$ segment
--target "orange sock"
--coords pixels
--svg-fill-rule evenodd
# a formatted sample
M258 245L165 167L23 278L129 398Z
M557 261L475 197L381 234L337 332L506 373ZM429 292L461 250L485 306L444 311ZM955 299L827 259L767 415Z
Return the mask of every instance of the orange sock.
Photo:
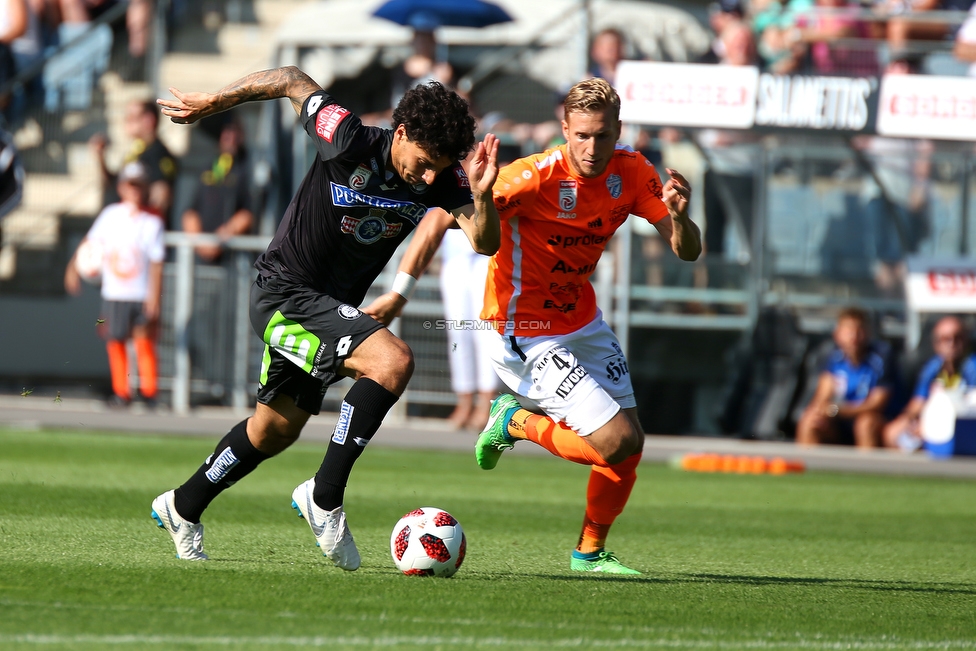
M585 553L591 553L603 548L609 530L616 518L623 510L628 500L637 477L635 472L643 453L638 453L618 464L606 467L593 466L587 489L587 506L580 538L576 550Z
M136 337L134 341L140 380L140 392L145 398L152 399L156 397L157 391L157 358L154 343L152 339L144 337Z
M564 424L556 422L550 417L533 413L520 408L513 416L509 424L509 434L516 438L525 438L545 448L555 455L570 461L581 464L607 466L606 461L580 436L573 430Z
M108 340L106 344L113 391L116 395L125 400L130 400L130 395L128 377L128 363L125 342L120 340Z

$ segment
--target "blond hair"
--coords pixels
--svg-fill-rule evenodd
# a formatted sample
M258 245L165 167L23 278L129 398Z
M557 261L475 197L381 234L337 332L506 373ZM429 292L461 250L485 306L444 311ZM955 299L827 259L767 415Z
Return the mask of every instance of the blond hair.
M597 77L584 80L577 83L569 91L564 101L565 112L567 116L571 113L596 113L609 109L611 113L610 117L615 122L619 120L620 104L620 99L618 94L606 80Z

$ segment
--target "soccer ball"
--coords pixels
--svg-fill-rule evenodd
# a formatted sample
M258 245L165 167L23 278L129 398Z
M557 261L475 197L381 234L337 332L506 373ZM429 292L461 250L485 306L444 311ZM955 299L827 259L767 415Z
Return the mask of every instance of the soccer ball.
M466 549L466 540L461 526L457 520L447 512L441 509L432 507L422 507L406 514L396 523L391 536L391 552L395 566L406 575L415 575L449 577L455 574L464 560Z
M97 284L101 279L103 259L103 253L101 245L93 240L84 239L77 250L75 258L75 267L80 277L85 281L90 283Z

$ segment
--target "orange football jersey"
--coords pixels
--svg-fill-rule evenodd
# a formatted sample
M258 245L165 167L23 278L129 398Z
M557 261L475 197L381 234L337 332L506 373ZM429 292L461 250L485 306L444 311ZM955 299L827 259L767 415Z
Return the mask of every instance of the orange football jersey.
M669 214L662 200L662 186L656 169L642 154L618 146L605 173L595 178L576 177L570 169L565 144L538 154L520 159L502 169L494 186L494 201L501 219L501 246L490 262L482 319L493 321L502 335L531 336L571 333L593 320L597 309L595 293L589 280L609 239L631 213L654 223Z

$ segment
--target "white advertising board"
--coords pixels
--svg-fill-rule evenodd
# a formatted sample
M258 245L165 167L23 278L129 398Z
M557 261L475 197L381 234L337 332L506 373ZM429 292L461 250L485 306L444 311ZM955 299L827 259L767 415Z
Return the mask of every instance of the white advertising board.
M917 257L912 257L907 260L908 276L906 283L906 299L909 310L920 312L958 312L967 313L976 312L976 260L964 258L950 259L933 259Z
M749 66L736 66L623 61L618 66L616 74L616 87L621 97L621 120L632 123L695 127L736 128L743 129L753 127L759 74L757 68Z
M877 124L877 133L887 136L958 140L976 140L976 79L961 77L949 77L918 75L884 75L881 84Z

